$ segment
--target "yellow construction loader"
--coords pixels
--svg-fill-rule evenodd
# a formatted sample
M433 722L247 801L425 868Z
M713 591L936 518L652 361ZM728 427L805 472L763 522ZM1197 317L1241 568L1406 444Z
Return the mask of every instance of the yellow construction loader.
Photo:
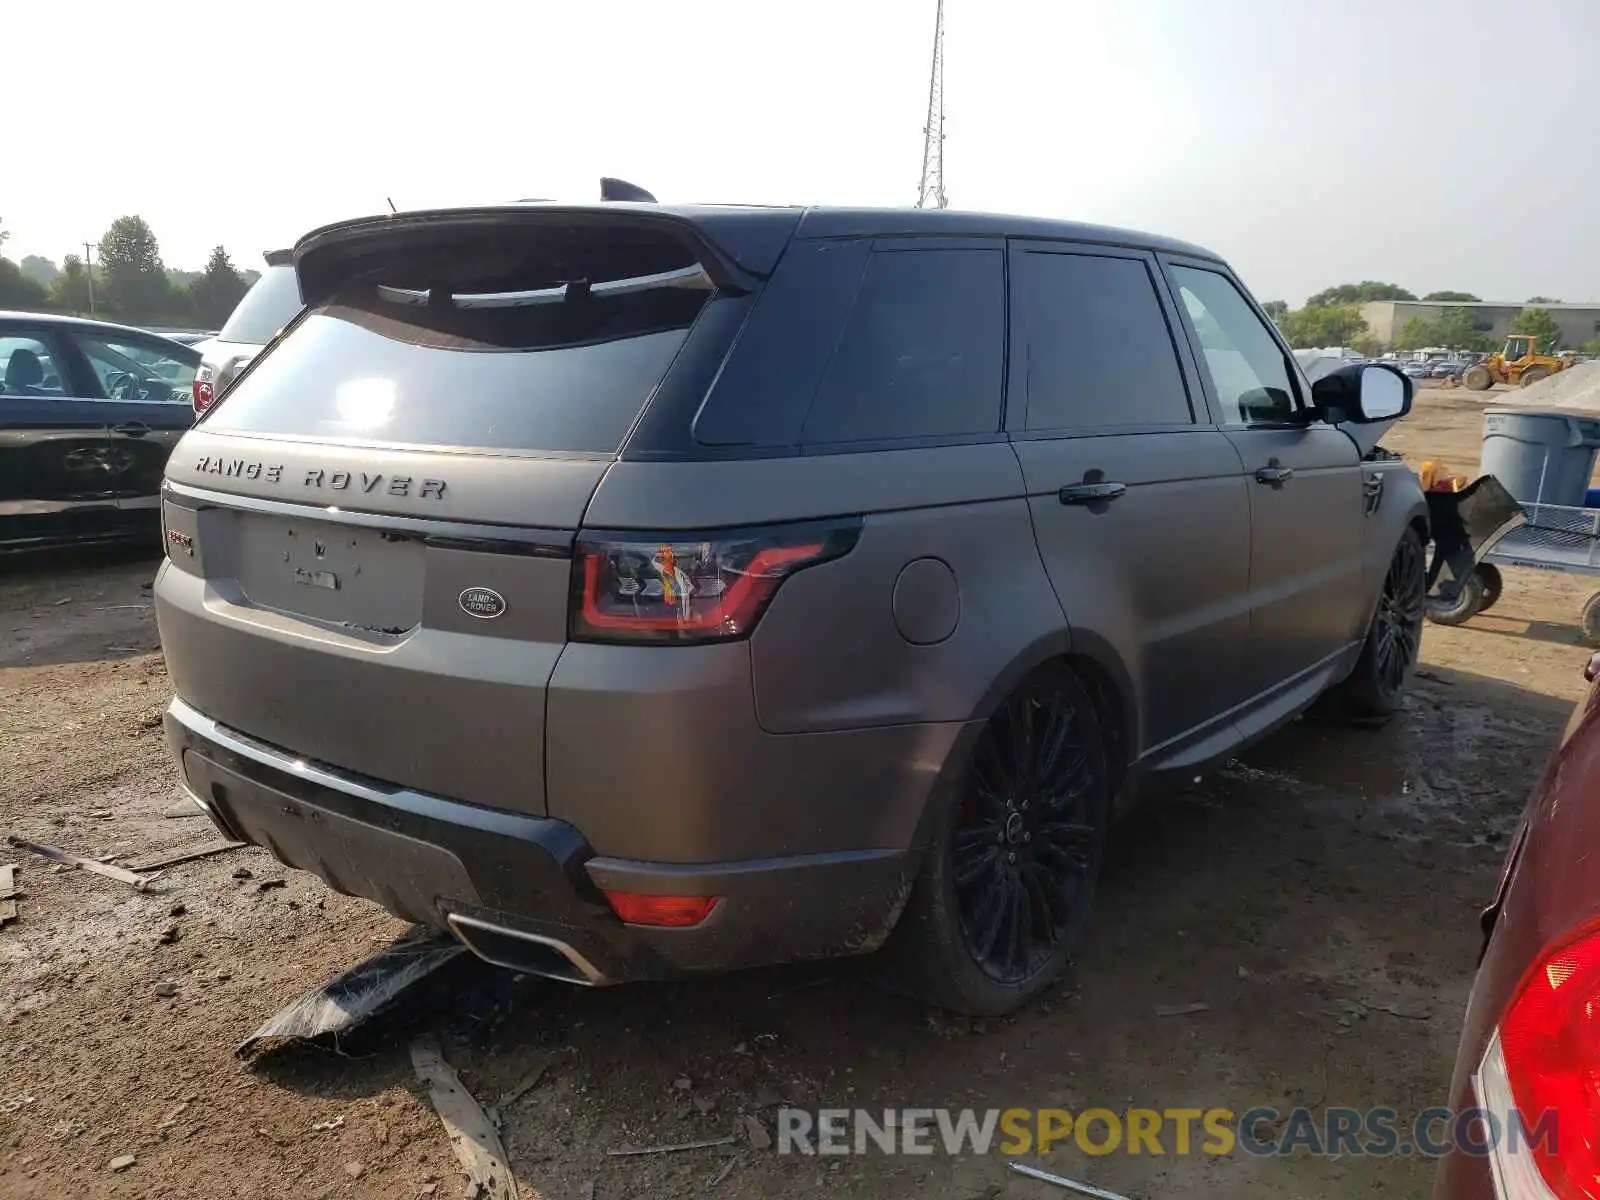
M1541 353L1538 338L1524 334L1511 334L1504 348L1484 361L1468 368L1461 376L1463 387L1477 391L1487 390L1496 383L1525 387L1564 369L1571 364L1562 358Z

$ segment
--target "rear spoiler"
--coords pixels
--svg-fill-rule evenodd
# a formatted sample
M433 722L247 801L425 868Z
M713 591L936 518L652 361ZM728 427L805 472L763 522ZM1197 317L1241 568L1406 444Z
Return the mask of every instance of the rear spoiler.
M280 249L265 252L264 257L266 264L274 267L292 264L294 252L292 249Z
M684 214L643 204L606 202L602 205L474 208L431 210L355 219L317 229L301 238L292 252L302 298L308 308L322 302L355 276L377 266L410 241L425 241L444 231L468 232L544 226L557 229L579 226L625 228L651 228L682 242L694 255L705 275L718 289L741 294L752 290L767 272L746 267L714 243L696 221Z

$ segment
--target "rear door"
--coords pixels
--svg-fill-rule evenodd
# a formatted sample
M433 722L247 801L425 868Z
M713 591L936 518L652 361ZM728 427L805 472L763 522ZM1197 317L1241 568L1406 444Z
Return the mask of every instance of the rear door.
M117 517L113 481L115 473L102 406L85 395L90 387L70 348L54 330L35 325L0 322L0 544L23 545L104 535L112 531Z
M353 281L324 259L323 290L303 319L250 367L187 436L169 466L166 523L178 549L157 593L169 672L181 697L221 723L285 749L397 785L503 809L544 812L545 688L567 636L572 542L588 501L651 394L663 382L713 291L681 236L620 217L576 227L521 219L454 229L446 221L389 223L338 251L359 260Z
M1247 696L1237 670L1248 645L1249 508L1238 457L1224 436L1211 425L1199 395L1190 396L1173 313L1156 285L1154 258L1140 252L1014 241L1010 253L1012 347L1006 422L1024 473L1037 541L1076 642L1091 637L1108 641L1140 691L1143 755L1176 766L1189 750L1202 757L1234 736L1227 712Z
M117 507L131 519L156 518L164 469L177 442L193 422L192 387L199 358L198 352L163 339L143 338L132 332L75 327L66 331L92 374L96 397L101 398L115 471L112 480Z
M1248 478L1252 528L1251 581L1252 654L1241 660L1259 694L1326 667L1359 633L1354 618L1364 609L1363 550L1364 499L1359 450L1350 437L1331 425L1307 419L1308 388L1293 358L1237 283L1217 265L1171 260L1167 268L1221 428L1238 451Z

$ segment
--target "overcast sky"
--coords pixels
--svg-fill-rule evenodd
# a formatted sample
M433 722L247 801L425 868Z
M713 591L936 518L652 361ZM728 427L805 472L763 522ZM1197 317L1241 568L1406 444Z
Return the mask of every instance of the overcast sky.
M644 184L664 200L901 205L916 200L935 0L655 0L355 3L350 0L150 0L132 7L68 0L18 0L5 11L6 166L0 169L0 221L12 234L5 253L61 259L124 213L142 213L157 233L167 265L195 269L220 241L240 265L324 222L385 209L543 197L592 200L603 172ZM1569 0L947 0L946 179L951 205L1120 224L1194 240L1228 256L1260 298L1299 301L1327 284L1371 278L1517 301L1539 292L1573 301L1600 299L1600 3Z

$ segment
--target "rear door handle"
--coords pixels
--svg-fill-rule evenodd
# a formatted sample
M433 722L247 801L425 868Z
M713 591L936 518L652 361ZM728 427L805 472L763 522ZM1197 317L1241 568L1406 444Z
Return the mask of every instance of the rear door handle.
M142 437L150 432L150 426L140 422L130 422L111 426L111 431L131 437Z
M1268 466L1257 469L1254 474L1255 480L1259 483L1268 485L1278 488L1293 478L1294 472L1292 468L1279 466L1275 462Z
M1125 494L1127 490L1126 484L1115 482L1091 482L1063 486L1058 493L1060 502L1065 505L1083 505L1113 500Z

